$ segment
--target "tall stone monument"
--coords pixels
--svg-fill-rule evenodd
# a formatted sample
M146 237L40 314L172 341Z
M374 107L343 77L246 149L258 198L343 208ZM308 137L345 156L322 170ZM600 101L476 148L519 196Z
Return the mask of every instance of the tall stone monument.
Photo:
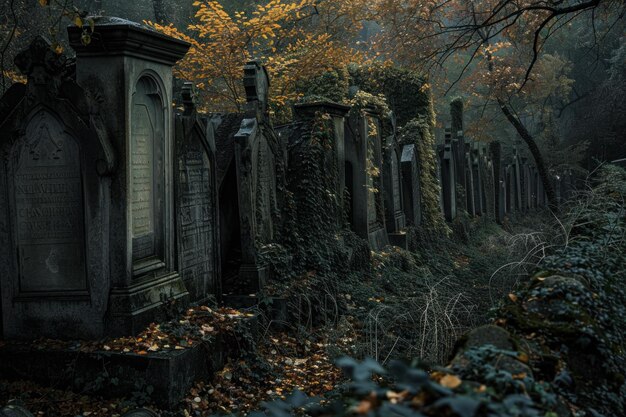
M112 334L133 334L155 319L166 303L186 303L189 295L176 268L175 233L175 214L173 180L173 162L174 148L172 96L172 66L185 55L189 47L188 43L154 31L140 24L113 17L96 17L91 42L86 45L81 42L82 27L68 28L70 44L76 50L76 80L83 88L98 94L102 107L108 110L103 115L105 127L118 154L118 165L111 184L109 256L111 291L108 313L108 327Z

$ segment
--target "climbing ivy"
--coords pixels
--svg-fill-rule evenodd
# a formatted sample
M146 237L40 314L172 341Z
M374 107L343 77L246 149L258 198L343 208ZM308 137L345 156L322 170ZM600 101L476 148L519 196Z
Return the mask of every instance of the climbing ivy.
M440 206L440 201L441 187L438 181L435 150L435 141L429 121L426 117L419 117L412 120L400 129L400 142L404 144L415 144L417 153L420 170L420 186L422 210L422 222L425 227L436 231L443 234L449 234L449 229L444 220Z
M414 71L386 63L377 62L370 65L360 66L353 65L348 67L352 80L352 84L369 93L384 96L389 107L395 114L398 126L403 126L419 115L429 117L433 116L431 106L430 88L425 77Z

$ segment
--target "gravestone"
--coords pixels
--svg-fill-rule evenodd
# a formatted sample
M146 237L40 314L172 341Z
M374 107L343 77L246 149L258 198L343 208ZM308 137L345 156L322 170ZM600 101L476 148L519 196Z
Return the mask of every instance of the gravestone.
M346 185L345 166L345 129L346 117L351 107L342 104L331 102L312 102L310 103L302 103L294 105L295 126L288 126L288 137L289 146L295 148L299 147L302 139L310 136L316 117L329 117L332 125L332 137L330 147L331 154L326 156L327 165L328 169L333 169L333 175L336 179L336 183L333 188L340 212L337 220L340 222L344 211L344 192ZM290 167L299 162L293 161L290 154Z
M256 61L249 61L244 68L244 84L247 100L245 113L239 129L234 136L234 149L237 177L241 246L241 262L238 279L251 292L255 292L262 288L270 276L270 267L261 259L267 247L274 240L275 217L278 213L276 159L281 157L278 147L278 139L270 125L268 113L268 99L269 79L266 69Z
M515 210L519 211L523 211L523 179L522 177L523 173L523 169L521 159L517 147L515 147L514 150L512 165L513 186L514 194L513 193L514 202L513 206Z
M537 189L536 187L537 201L537 206L540 208L545 207L546 203L546 199L543 182L541 177L538 172L537 170L535 173L536 181Z
M530 210L531 187L530 178L530 167L528 164L528 158L522 157L521 160L521 173L520 177L522 186L522 211L526 212Z
M494 141L489 143L488 152L491 163L491 175L494 180L494 214L496 217L496 221L498 224L502 224L506 213L506 180L501 157L501 145L499 141Z
M473 196L470 191L471 183L467 178L468 173L471 169L471 164L468 164L466 152L468 141L464 134L464 102L459 97L450 102L450 115L451 121L450 132L452 140L452 149L454 153L454 158L456 162L456 206L463 211L471 212L468 202L472 200Z
M472 185L474 208L474 215L480 215L484 214L484 188L482 173L482 160L478 150L480 145L478 142L472 141L470 151L470 157L472 173Z
M346 188L350 198L350 223L356 234L368 240L371 250L380 250L389 243L385 223L382 153L380 113L370 106L362 109L355 108L351 110L347 124L345 145L346 157Z
M420 174L417 156L417 152L415 144L408 144L403 146L401 159L402 175L402 187L403 205L405 212L408 225L417 226L421 225L421 201Z
M145 26L116 17L96 17L91 42L86 45L80 40L84 29L73 26L68 28L70 45L76 50L76 80L84 88L97 94L107 112L103 114L104 124L114 142L113 146L119 153L119 164L111 184L111 201L109 245L109 256L111 288L107 322L111 334L133 334L165 314L167 305L174 303L186 305L189 295L177 270L174 189L174 160L172 66L185 55L189 47L188 43L157 32Z
M193 99L192 83L185 83L182 92L184 112L175 115L175 175L177 250L178 268L186 288L190 295L190 301L197 303L205 303L210 296L221 297L221 283L219 279L220 263L218 225L219 225L216 174L216 158L214 138L205 122L198 116Z
M506 213L511 213L516 211L516 191L515 182L514 167L510 164L505 167L506 189Z
M462 156L464 159L463 167L464 165L465 175L464 192L465 196L467 212L472 216L479 214L477 210L477 201L475 201L475 183L472 153L472 142L467 140L465 142L465 150Z
M445 219L450 222L454 220L457 214L456 197L457 193L456 191L457 187L456 180L457 176L456 173L457 166L455 158L455 153L452 144L452 140L447 133L446 136L445 141L443 145L439 147L439 156L441 168L441 175L440 180L443 198L443 209Z
M383 163L384 197L386 220L386 224L390 242L394 245L402 247L406 249L407 245L406 234L404 230L406 225L406 218L403 206L402 185L402 171L401 162L402 148L398 140L395 127L395 116L391 113L382 119L382 126L385 143L383 155Z
M9 338L98 338L105 333L105 317L111 283L109 273L109 249L110 183L115 161L109 137L103 128L99 104L71 79L66 56L54 53L48 40L37 36L27 50L16 56L15 64L27 78L27 84L14 84L0 100L0 263L0 288L4 337Z
M494 174L493 162L488 151L488 144L481 143L479 149L479 154L481 162L481 175L484 180L483 183L483 201L484 213L490 220L496 220L496 178Z

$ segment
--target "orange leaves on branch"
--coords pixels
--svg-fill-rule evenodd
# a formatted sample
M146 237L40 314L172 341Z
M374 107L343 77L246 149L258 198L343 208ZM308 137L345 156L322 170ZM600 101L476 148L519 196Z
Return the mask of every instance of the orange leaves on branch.
M346 65L360 56L337 33L349 31L344 27L339 27L340 22L352 17L358 8L355 4L364 5L364 0L349 0L351 8L347 10L333 2L313 0L272 0L265 4L257 4L247 11L227 12L220 1L206 0L192 3L197 9L195 16L196 21L184 31L171 25L167 26L151 22L145 23L166 34L183 39L192 44L187 56L174 68L178 77L196 83L206 111L231 111L240 109L245 100L241 81L243 64L253 58L257 58L267 65L272 80L270 93L273 104L279 106L297 98L295 85L301 80L316 76L328 69Z

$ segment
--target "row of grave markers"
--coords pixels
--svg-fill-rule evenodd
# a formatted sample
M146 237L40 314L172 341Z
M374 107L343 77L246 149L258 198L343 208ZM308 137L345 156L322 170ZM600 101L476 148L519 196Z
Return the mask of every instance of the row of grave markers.
M76 64L53 52L45 39L39 38L16 58L16 64L29 81L13 85L0 100L0 293L3 338L99 338L105 335L131 335L163 317L167 304L205 303L210 297L258 292L272 273L263 260L263 249L274 241L285 205L285 190L297 193L300 157L309 147L311 124L319 113L331 116L332 139L324 157L338 203L334 215L339 228L345 215L354 231L376 251L389 244L407 247L405 228L422 223L417 150L414 144L400 144L393 117L369 107L353 113L348 106L327 102L295 105L293 123L275 129L269 120L267 102L269 76L259 62L249 62L243 70L247 105L243 113L202 115L195 108L191 84L185 84L180 93L181 111L175 111L172 66L185 55L190 45L121 18L97 18L91 44L81 44L81 28L68 28L70 43L76 53ZM543 206L546 200L535 169L516 154L512 162L501 161L499 146L468 142L459 134L447 137L439 150L443 213L451 222L456 216L461 198L471 215L490 215L501 221L507 212Z
M450 130L446 129L444 143L438 146L439 170L441 189L441 207L447 221L454 221L462 209L472 216L487 216L502 224L506 214L514 212L524 212L547 206L547 197L536 167L529 159L521 156L517 147L513 148L511 158L503 158L501 144L497 141L487 143L470 140L464 137L462 131L458 131L456 136L452 137ZM573 185L573 178L571 178L569 184ZM572 187L567 194L571 193Z

